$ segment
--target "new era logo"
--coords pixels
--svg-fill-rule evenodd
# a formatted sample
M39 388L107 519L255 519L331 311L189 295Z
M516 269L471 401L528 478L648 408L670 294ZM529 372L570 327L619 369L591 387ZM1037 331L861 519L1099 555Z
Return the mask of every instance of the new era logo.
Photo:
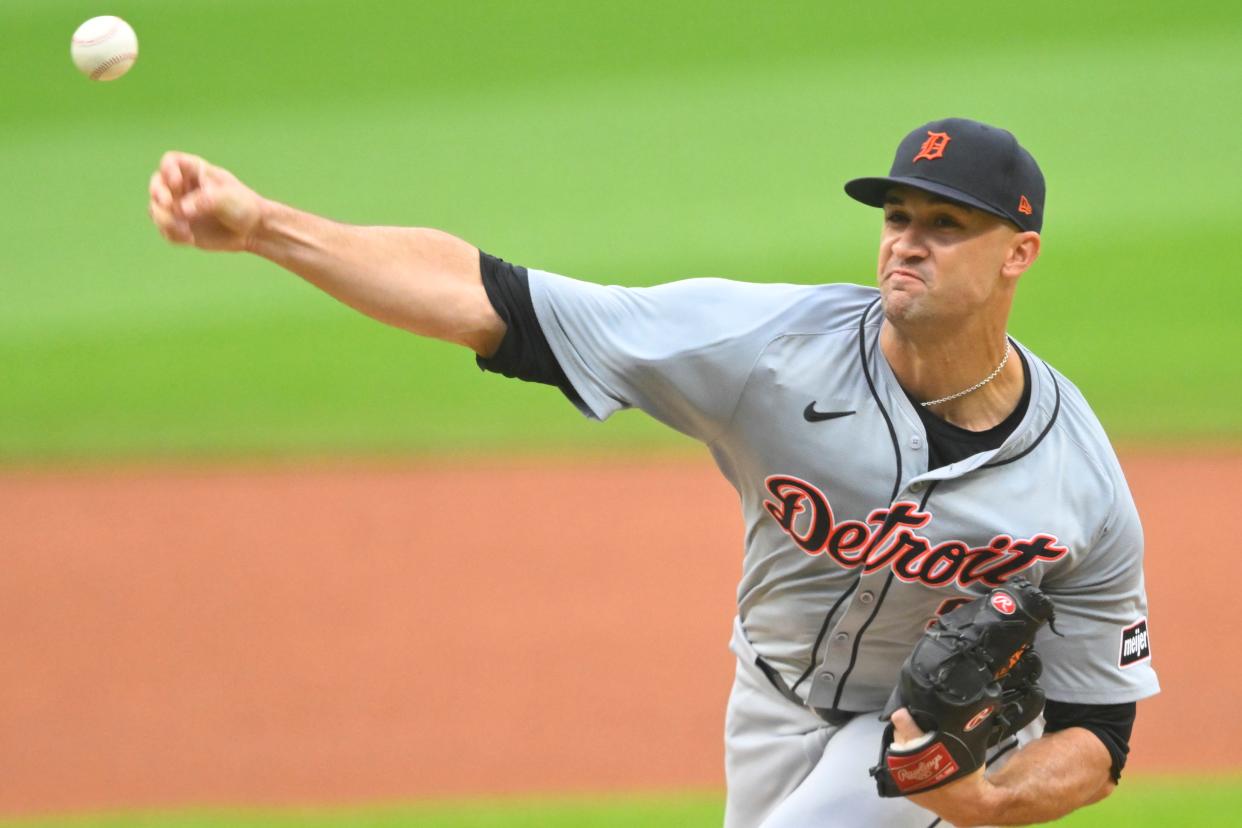
M1119 666L1125 668L1148 659L1151 655L1149 638L1146 619L1145 617L1122 631L1119 659Z

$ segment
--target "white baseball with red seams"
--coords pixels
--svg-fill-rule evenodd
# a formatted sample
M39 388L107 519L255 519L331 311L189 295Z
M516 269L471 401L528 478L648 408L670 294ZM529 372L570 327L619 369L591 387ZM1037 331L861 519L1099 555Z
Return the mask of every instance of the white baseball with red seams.
M119 17L111 16L98 16L85 21L75 32L71 41L71 56L76 67L91 80L108 81L121 77L130 69L138 55L138 45L136 35L131 26Z

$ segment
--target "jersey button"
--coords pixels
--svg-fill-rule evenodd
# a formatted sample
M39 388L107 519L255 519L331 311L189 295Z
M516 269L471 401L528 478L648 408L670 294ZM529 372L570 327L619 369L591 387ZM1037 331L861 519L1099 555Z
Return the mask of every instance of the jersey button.
M866 604L870 604L874 599L874 594L869 591L865 591L859 594L858 599L861 603Z
M919 436L915 435L910 438L910 444L911 448L917 449L921 448L922 444L922 440Z
M830 683L835 682L835 675L830 672L825 672L820 674L820 679L825 682Z
M924 484L921 482L913 482L909 487L910 491L916 493L920 491L924 488Z
M834 637L834 641L839 642L846 642L849 638L849 634L844 632L839 632Z

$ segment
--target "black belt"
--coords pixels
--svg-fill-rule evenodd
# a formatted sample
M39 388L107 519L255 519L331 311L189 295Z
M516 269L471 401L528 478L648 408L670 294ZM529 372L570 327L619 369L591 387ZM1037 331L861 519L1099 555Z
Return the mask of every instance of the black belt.
M837 726L843 725L858 714L853 712L840 710L835 708L810 707L789 687L776 669L769 664L760 656L756 655L755 664L764 674L777 691L790 701L800 707L804 707L810 710L830 725Z

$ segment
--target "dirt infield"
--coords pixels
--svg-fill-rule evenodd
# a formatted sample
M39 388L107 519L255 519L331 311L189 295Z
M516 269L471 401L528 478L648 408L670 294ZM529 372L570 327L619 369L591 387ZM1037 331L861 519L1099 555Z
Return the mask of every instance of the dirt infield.
M518 463L445 469L424 467L225 471L33 472L0 474L0 654L0 814L217 803L316 803L488 793L722 786L721 722L733 666L726 645L741 548L741 523L732 491L705 461ZM1242 489L1242 455L1128 453L1123 457L1147 530L1152 642L1165 693L1140 707L1131 772L1237 767L1242 718L1212 715L1212 700L1232 700L1240 677L1226 615L1236 601L1227 548L1215 534L1214 500Z

